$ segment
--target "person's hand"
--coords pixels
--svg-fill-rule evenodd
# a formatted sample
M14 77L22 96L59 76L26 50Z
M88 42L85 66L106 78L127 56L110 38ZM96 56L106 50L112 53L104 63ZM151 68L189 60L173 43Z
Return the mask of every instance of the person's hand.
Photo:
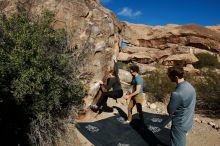
M123 98L127 100L128 99L130 99L130 96L128 95L124 95Z
M117 59L115 55L112 57L112 58L114 62L117 62Z
M104 84L103 81L100 80L99 82L100 84Z
M166 112L162 115L169 116L171 116Z

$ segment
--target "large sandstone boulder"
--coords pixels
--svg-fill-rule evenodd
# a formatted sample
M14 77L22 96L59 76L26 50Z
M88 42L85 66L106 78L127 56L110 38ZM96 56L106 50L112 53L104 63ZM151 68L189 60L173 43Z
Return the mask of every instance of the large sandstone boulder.
M125 22L121 25L123 26L122 31L122 36L126 39L129 44L127 48L122 49L123 54L119 53L119 58L122 61L135 61L139 63L149 64L153 62L165 65L172 65L180 63L187 64L192 63L198 61L194 54L202 53L206 53L214 55L219 57L220 51L220 26L207 27L203 27L198 25L191 24L187 25L178 25L172 24L164 26L151 26L135 24L130 24ZM142 56L146 56L143 58L148 58L148 61L134 60L135 54L142 52Z
M136 65L139 66L140 72L140 74L144 74L148 72L151 72L156 70L156 67L152 65L144 64L139 63L135 62Z
M216 25L214 26L209 26L205 27L208 28L212 30L220 32L220 25Z
M24 8L33 18L37 18L41 15L44 10L49 10L55 14L54 22L50 25L55 29L64 28L68 33L68 44L70 52L72 52L72 57L76 60L79 62L73 66L78 67L81 74L80 77L85 84L86 85L91 83L95 85L95 80L99 80L102 79L106 71L113 66L112 56L118 56L119 50L119 32L121 28L119 23L117 19L112 12L106 9L96 0L0 0L0 11L4 13L8 16Z
M179 26L179 25L156 26L148 26L132 24L124 24L123 30L123 34L125 38L131 42L131 44L135 44L137 46L141 47L160 48L160 47L165 45L168 43L181 45L186 46L190 46L220 53L220 35L219 31L214 31L219 29L211 29L197 25L192 24Z
M166 65L175 65L175 62L178 62L176 63L180 62L184 64L191 64L198 61L198 59L192 54L174 54L176 55L171 55L165 59L164 58L163 64Z
M132 79L132 77L131 73L125 70L119 69L119 77L122 82L131 83Z
M136 62L148 64L154 62L158 62L163 58L165 58L172 54L172 50L171 49L163 50L158 49L154 48L136 47L129 47L122 49L123 50L119 53L118 60L123 61L129 62L130 61L136 61Z
M123 61L134 61L142 63L149 63L153 62L152 58L150 57L148 53L144 52L139 52L131 54L120 52L118 58L118 60Z

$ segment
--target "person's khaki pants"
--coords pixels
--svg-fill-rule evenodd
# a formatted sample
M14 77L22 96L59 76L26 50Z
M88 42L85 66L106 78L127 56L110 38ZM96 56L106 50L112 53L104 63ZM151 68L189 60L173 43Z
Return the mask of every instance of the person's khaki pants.
M139 117L142 123L144 123L143 112L142 113L142 108L143 100L144 102L143 96L137 95L135 96L133 96L130 100L128 107L128 121L131 122L132 120L132 110L135 105L136 105L137 111L139 115Z

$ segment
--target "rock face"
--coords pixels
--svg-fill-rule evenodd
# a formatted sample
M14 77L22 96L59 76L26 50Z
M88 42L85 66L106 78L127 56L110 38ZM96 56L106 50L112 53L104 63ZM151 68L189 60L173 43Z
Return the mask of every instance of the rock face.
M122 24L123 28L122 33L124 39L128 47L123 48L119 55L119 60L126 61L135 61L139 63L150 64L155 62L164 65L174 65L180 63L186 65L198 61L194 54L201 53L207 53L219 56L220 50L220 26L207 27L203 27L198 25L191 24L187 25L176 25L172 24L164 26L149 26L137 24L129 24L124 22Z
M8 15L10 15L22 9L27 10L35 19L45 10L52 11L55 15L54 22L50 25L55 29L64 28L68 33L68 47L74 59L78 60L78 64L73 65L79 68L80 74L79 78L82 80L88 89L94 85L96 80L100 80L104 77L107 70L113 66L113 61L111 60L117 56L119 60L126 62L134 62L139 66L142 74L156 69L154 65L156 63L167 66L178 64L180 63L185 65L189 70L193 70L192 63L199 60L193 54L202 53L216 54L219 60L220 46L220 26L214 26L204 27L196 25L183 25L183 26L172 24L164 26L149 26L138 24L129 24L124 22L120 23L113 13L106 9L96 0L15 0L0 0L0 11Z
M216 25L214 26L209 26L205 27L208 28L212 30L220 32L220 25Z
M55 15L55 19L52 25L53 28L56 29L64 28L68 33L68 44L69 48L72 53L72 57L78 60L79 64L75 64L74 66L78 67L81 73L80 77L85 84L93 83L93 80L100 80L104 75L106 70L113 65L112 57L118 55L119 49L119 32L121 28L120 24L116 18L113 13L106 9L95 0L30 0L0 0L0 10L7 15L10 15L16 12L20 9L24 9L28 11L34 18L42 14L43 11L46 10L52 11Z

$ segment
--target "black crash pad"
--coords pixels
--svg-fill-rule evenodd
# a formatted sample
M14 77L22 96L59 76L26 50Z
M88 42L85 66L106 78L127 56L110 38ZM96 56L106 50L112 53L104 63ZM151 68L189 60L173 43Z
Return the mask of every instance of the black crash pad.
M152 146L160 146L164 145L165 146L169 145L169 129L165 129L164 126L171 121L170 120L167 116L157 114L145 113L144 112L145 126L140 126L137 114L133 116L133 119L130 125L123 124L124 118L119 115L117 115L101 120L93 122L77 123L77 127L80 132L93 144L96 146Z

